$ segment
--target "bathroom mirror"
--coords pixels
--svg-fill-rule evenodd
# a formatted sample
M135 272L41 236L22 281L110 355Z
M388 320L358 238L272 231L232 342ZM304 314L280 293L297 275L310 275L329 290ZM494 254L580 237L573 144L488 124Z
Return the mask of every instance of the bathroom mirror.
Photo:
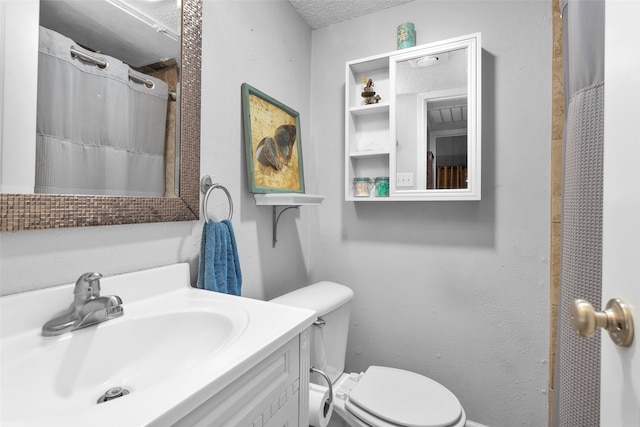
M393 97L390 103L390 124L391 140L396 142L390 148L390 198L406 200L480 200L480 151L481 145L480 122L480 34L474 35L426 45L393 55L390 59L390 86Z
M178 197L133 197L30 194L8 194L4 193L0 195L1 231L9 231L137 223L194 220L198 219L199 189L200 108L200 84L201 26L202 4L201 0L182 0L182 24L179 84L179 145L176 149L177 162L179 169ZM8 137L3 135L3 145Z

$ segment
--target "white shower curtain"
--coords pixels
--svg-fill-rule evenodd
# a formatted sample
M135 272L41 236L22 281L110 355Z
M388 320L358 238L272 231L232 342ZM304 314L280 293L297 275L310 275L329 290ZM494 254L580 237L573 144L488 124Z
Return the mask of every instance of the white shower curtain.
M164 196L164 151L168 88L165 82L135 71L117 59L83 49L72 40L46 28L40 27L36 145L36 193L111 195L160 197ZM104 69L71 55L70 51L72 47L93 57L97 57L109 63ZM130 73L153 82L153 89L129 78Z

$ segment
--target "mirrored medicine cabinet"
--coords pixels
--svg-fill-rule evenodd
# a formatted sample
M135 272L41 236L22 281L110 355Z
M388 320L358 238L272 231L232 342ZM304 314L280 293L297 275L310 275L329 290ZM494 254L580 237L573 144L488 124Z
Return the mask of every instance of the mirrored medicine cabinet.
M476 33L464 36L347 62L345 89L345 201L436 201L481 200L481 35Z

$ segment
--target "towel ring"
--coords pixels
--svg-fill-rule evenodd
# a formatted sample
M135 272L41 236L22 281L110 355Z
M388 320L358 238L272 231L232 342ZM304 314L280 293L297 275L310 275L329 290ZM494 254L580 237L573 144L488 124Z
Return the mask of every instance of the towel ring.
M233 215L233 205L232 198L228 190L222 185L217 183L213 184L211 179L208 175L202 178L200 187L201 191L205 194L203 201L202 208L202 215L207 223L210 219L207 215L207 210L208 200L210 195L213 190L218 189L223 190L226 195L228 199L229 204L229 208L228 219L231 220Z

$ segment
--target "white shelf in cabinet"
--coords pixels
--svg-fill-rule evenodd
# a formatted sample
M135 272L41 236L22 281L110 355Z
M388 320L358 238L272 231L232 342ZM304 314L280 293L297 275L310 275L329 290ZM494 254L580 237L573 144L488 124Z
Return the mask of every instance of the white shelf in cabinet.
M364 202L383 202L388 201L391 199L387 196L388 197L377 197L373 195L372 196L366 197L359 197L351 196L346 198L345 201Z
M356 158L375 157L386 156L390 155L388 150L372 150L370 151L358 151L352 152L349 154L351 158Z
M384 102L382 103L372 104L356 106L350 108L351 113L356 116L361 116L373 114L381 114L389 112L389 102Z
M354 197L352 185L353 177L370 177L385 176L389 175L390 139L390 92L389 55L378 55L346 63L345 88L345 200L349 201L370 200L382 201L383 198ZM375 92L382 97L378 103L370 104L365 104L361 95L364 79L373 79ZM357 151L359 144L378 149Z
M381 54L347 62L347 66L350 68L353 73L358 74L369 72L372 70L381 69L388 69L389 65L389 54Z

